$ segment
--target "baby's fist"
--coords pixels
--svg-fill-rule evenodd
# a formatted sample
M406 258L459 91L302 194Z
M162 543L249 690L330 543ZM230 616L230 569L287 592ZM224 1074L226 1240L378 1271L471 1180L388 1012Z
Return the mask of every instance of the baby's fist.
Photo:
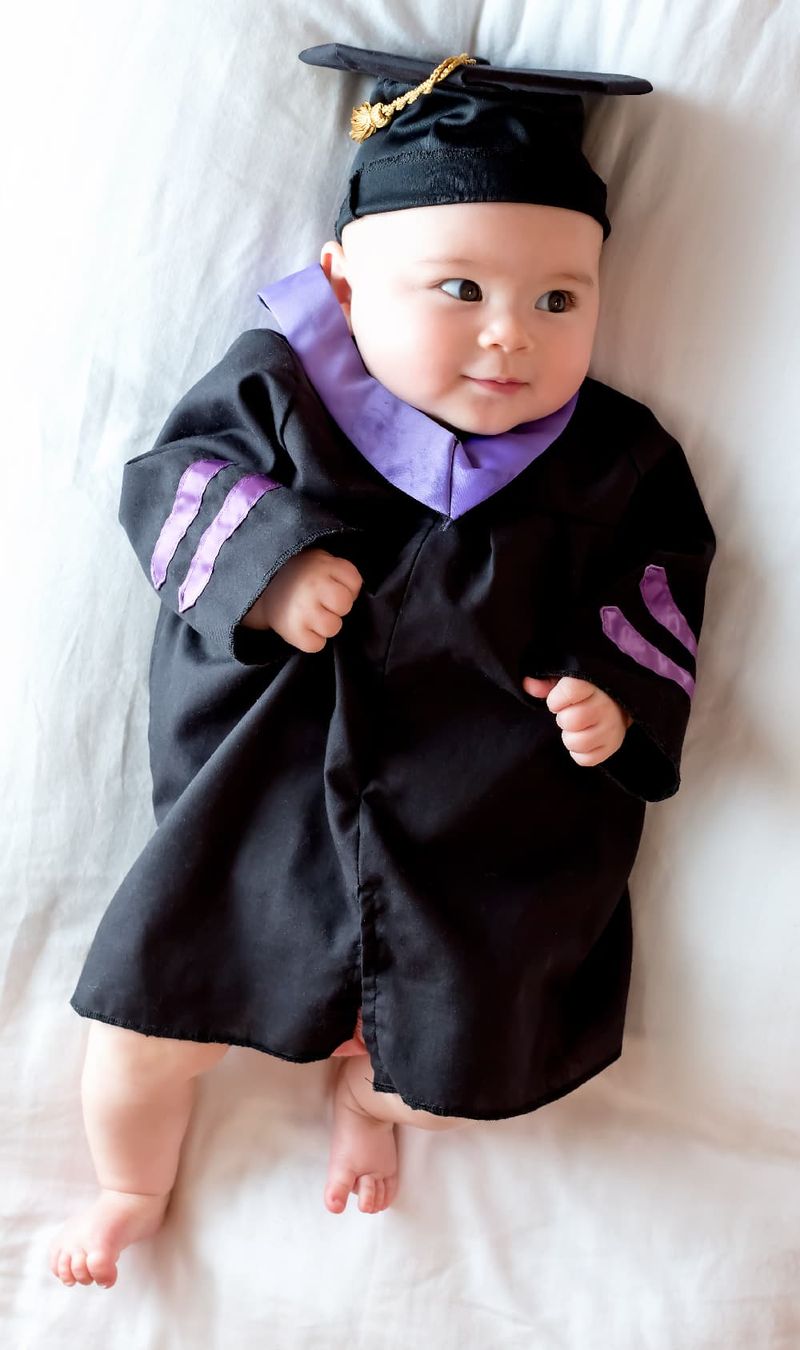
M261 629L271 628L288 643L307 653L316 653L341 630L343 617L351 610L363 583L361 575L352 563L318 548L310 548L302 551L283 564L251 608L241 620L242 626Z
M556 715L556 722L562 730L562 740L574 761L581 766L594 766L608 758L620 748L632 719L610 696L589 682L573 677L538 679L525 676L522 687L533 697L546 698L548 709Z

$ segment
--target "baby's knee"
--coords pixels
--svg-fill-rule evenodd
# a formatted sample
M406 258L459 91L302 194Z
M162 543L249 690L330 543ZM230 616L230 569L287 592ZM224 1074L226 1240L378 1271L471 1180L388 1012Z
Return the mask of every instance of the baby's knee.
M226 1052L228 1045L187 1041L146 1035L130 1029L95 1021L91 1023L84 1067L84 1081L105 1080L119 1075L148 1084L194 1078L212 1067Z

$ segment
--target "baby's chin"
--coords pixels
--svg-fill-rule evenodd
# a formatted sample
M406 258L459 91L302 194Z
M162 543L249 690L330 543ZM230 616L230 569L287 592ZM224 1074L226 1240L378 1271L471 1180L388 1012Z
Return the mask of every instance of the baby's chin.
M496 436L504 434L532 419L526 418L522 422L515 420L511 422L505 421L501 425L471 421L469 425L462 425L458 426L444 423L457 437L462 438L470 436Z
M519 426L529 423L547 415L546 413L520 411L518 415L502 414L498 411L485 410L478 413L471 412L463 413L457 410L452 415L456 420L421 409L432 419L459 437L470 436L495 436L504 434Z
M432 403L426 407L419 404L415 405L429 417L458 436L496 436L544 418L559 410L573 396L569 394L548 399L535 399L502 395L495 399L460 401L446 401L440 404Z

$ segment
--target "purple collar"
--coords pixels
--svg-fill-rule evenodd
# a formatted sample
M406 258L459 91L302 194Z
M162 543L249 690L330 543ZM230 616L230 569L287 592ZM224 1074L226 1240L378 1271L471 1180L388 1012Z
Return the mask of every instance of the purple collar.
M461 440L426 415L393 395L367 372L322 268L316 263L259 291L259 298L270 309L301 362L308 377L333 419L354 445L382 476L414 499L451 518L458 518L506 485L554 442L568 424L577 403L577 392L560 410L496 436L471 435Z

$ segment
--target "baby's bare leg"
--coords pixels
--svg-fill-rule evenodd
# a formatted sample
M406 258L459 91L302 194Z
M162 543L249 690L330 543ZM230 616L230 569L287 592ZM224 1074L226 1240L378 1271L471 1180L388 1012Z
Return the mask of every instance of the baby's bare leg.
M180 1149L193 1105L196 1078L224 1056L227 1046L151 1037L95 1021L91 1022L82 1082L82 1096L86 1132L101 1191L92 1208L68 1221L51 1249L51 1270L66 1284L97 1282L108 1287L116 1281L116 1262L122 1248L155 1232L161 1223L177 1169Z
M349 1057L343 1061L334 1091L334 1121L328 1176L324 1196L325 1205L332 1213L340 1213L345 1209L349 1193L356 1192L361 1212L377 1213L391 1205L397 1189L397 1158L394 1128L396 1124L405 1124L433 1131L448 1129L467 1123L460 1118L439 1116L408 1107L397 1094L376 1093L371 1085L373 1076L368 1055Z

